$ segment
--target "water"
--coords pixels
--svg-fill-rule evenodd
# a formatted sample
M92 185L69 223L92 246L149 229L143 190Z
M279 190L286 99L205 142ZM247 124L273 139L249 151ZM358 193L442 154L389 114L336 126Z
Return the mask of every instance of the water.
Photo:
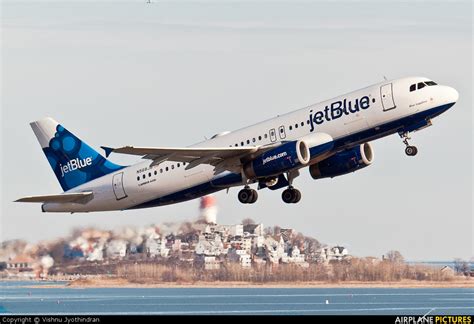
M11 282L0 282L0 311L16 314L165 314L217 314L306 314L338 314L342 315L353 314L411 315L436 314L457 315L474 313L474 288L469 288L260 288L89 288L85 289L67 288L64 283L56 283L57 288L40 288L43 284L51 285L51 283Z

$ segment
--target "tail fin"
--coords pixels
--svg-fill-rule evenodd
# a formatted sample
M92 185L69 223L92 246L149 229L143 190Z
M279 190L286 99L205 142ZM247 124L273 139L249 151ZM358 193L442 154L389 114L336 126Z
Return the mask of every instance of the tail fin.
M85 183L120 169L124 167L109 161L88 145L51 118L44 118L44 119L30 123L33 130L59 182L63 190L66 191Z

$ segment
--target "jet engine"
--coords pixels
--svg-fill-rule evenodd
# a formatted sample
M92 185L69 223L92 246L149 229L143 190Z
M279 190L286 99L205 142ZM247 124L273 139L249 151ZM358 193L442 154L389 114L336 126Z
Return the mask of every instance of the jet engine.
M292 169L300 165L306 165L310 160L310 153L309 148L305 141L299 140L297 141L293 141L283 144L261 154L245 164L244 165L244 172L247 178L251 179L274 176L277 176L282 173Z
M354 148L340 152L309 167L310 174L314 180L328 177L334 177L346 174L363 168L371 164L374 158L374 153L370 143L364 143Z

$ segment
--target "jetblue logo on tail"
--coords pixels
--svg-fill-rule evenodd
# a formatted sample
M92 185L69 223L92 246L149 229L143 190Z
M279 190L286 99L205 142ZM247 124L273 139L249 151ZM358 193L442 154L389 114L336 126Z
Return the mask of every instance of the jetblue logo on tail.
M318 111L313 114L311 109L309 118L310 128L310 132L313 132L315 128L315 124L320 125L326 121L330 121L342 117L343 115L347 115L359 112L361 108L362 109L368 109L370 106L370 100L368 96L364 96L359 99L355 99L354 101L345 99L341 101L336 101L325 107L324 110ZM374 98L372 102L375 102Z
M54 172L64 191L66 191L93 180L123 168L124 167L113 163L107 160L92 148L62 126L57 124L54 135L51 136L48 146L42 148ZM38 126L41 132L46 134L52 132L50 123L41 124L41 120Z
M67 164L65 165L60 164L61 174L62 178L68 172L83 168L84 167L92 165L92 157L88 157L84 159L78 159L80 158L73 159L67 162Z

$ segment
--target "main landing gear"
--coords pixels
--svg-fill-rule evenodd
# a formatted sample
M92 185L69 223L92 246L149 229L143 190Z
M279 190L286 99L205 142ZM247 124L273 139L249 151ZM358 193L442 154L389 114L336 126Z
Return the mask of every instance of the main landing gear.
M245 186L244 189L240 190L238 194L238 198L241 203L246 204L252 204L256 202L258 198L258 194L256 190L252 189L248 186Z
M282 193L282 200L286 203L298 203L301 199L301 192L297 189L296 189L291 186L289 188L284 190Z
M400 136L403 140L403 142L406 146L405 151L406 155L411 156L415 156L418 152L418 150L416 146L411 146L408 141L410 139L408 132L403 132L405 133L400 133Z
M291 171L287 173L287 177L289 185L287 189L285 189L282 193L282 200L286 203L298 203L301 199L301 192L293 187L292 184L293 180L299 175L298 171L291 172Z
M282 200L286 203L298 203L301 199L301 192L293 187L292 184L293 179L299 175L299 171L291 171L287 173L288 183L289 187L282 192ZM250 188L247 183L243 189L239 191L238 195L238 199L241 203L246 204L252 204L256 202L258 198L258 194L256 190Z

